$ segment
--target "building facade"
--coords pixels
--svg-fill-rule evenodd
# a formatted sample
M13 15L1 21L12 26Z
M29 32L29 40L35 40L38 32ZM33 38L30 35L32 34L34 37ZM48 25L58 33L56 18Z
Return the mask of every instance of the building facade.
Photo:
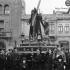
M16 42L19 37L21 29L20 23L21 24L22 10L22 4L21 0L0 0L0 49L3 47L7 49L13 47L14 47Z
M48 24L49 22L49 33L48 37L49 37L50 44L56 44L57 45L58 44L62 47L64 51L70 51L70 14L68 13L64 13L66 14L62 13L60 14L51 14L46 16L45 19L46 17Z

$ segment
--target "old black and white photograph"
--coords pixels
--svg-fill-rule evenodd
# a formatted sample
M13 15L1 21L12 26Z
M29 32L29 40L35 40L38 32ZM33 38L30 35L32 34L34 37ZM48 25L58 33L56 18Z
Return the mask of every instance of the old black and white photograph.
M0 0L0 70L70 70L70 0Z

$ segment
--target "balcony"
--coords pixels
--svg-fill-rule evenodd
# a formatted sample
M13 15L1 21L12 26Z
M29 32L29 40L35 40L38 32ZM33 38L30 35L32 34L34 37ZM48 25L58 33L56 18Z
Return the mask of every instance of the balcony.
M12 32L0 32L0 38L11 38L12 36Z

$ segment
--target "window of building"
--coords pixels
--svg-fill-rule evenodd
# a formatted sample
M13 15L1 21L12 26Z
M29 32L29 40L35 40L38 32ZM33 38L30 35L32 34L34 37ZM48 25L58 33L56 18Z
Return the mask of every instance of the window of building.
M0 25L1 31L4 27L4 20L0 20Z
M0 20L0 36L5 36L4 29L4 20Z
M7 3L4 7L4 14L9 14L10 12L9 5Z
M64 27L64 31L67 32L69 32L69 24L66 24Z
M3 11L1 3L0 6L0 14L3 14Z
M50 28L51 33L54 33L55 31L55 26L56 25L52 24L51 23Z
M63 31L63 25L61 23L58 27L58 32L62 33Z

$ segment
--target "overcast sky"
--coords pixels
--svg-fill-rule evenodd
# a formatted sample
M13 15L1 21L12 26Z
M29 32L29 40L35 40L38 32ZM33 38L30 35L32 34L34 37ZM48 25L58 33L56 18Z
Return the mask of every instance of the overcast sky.
M44 14L51 13L52 13L52 11L56 8L67 8L65 4L65 1L67 0L41 0L40 8L40 12ZM40 0L23 0L25 1L26 9L26 13L29 14L30 14L32 9L35 7L37 7L38 1Z
M68 8L66 7L65 2L66 0L41 0L41 4L40 4L40 11L42 14L49 14L49 13L52 13L55 8ZM26 9L26 14L31 14L31 11L34 7L37 7L37 4L38 4L39 0L24 0L25 1L25 5L27 6L25 8ZM24 32L25 35L28 36L29 35L29 29L30 28L29 25L25 24L23 25L22 31ZM41 26L42 29L42 33L44 35L44 30L43 27ZM22 0L23 1L23 0ZM24 30L24 31L23 30Z

